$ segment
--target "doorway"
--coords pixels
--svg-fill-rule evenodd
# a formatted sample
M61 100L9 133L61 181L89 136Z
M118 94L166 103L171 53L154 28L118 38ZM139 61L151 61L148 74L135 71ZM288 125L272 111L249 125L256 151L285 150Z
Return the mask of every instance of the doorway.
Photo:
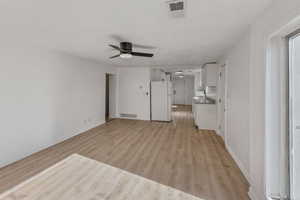
M173 83L173 88L174 92L172 105L192 105L192 103L194 95L194 76L189 76L187 75L182 78L175 78L172 83Z
M185 103L185 89L184 91L185 85L185 80L182 78L178 78L173 81L174 97L173 104L178 105L184 105Z
M116 90L117 88L116 77L114 74L110 74L106 73L105 78L105 86L106 84L105 91L105 121L108 122L112 120L116 117Z

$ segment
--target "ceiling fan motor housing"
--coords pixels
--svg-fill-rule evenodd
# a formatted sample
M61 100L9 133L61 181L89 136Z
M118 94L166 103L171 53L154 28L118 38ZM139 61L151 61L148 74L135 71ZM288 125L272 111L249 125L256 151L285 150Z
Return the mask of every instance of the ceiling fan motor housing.
M132 43L126 42L121 42L120 44L120 48L124 51L128 53L131 53L132 51Z

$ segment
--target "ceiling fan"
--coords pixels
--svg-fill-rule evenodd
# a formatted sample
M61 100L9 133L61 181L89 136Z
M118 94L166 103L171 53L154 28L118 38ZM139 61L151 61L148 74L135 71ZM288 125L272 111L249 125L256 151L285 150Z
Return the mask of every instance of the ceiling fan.
M109 46L121 52L117 55L110 57L110 59L117 58L117 57L126 58L132 58L133 56L146 57L153 57L154 55L155 54L147 53L137 52L133 52L133 44L129 42L120 42L120 47L115 45L110 44Z

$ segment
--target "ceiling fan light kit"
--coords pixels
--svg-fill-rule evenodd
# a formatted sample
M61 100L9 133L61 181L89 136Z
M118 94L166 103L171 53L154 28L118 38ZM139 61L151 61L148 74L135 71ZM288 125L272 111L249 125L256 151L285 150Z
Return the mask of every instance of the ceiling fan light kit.
M120 57L124 59L128 59L132 58L132 55L128 53L124 53L120 54Z
M183 74L183 71L177 71L176 70L175 75L179 75Z

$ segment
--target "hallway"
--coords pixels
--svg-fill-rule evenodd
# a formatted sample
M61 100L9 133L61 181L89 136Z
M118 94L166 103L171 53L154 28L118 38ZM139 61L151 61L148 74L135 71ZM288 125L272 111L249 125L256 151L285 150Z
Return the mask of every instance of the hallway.
M179 106L173 113L174 122L170 123L153 122L130 120L115 120L49 148L8 166L4 168L0 169L0 193L23 181L72 154L76 153L128 171L133 173L191 194L206 200L247 200L248 183L235 163L227 151L225 150L223 140L213 132L205 130L197 131L193 125L193 121L191 107L185 106Z

